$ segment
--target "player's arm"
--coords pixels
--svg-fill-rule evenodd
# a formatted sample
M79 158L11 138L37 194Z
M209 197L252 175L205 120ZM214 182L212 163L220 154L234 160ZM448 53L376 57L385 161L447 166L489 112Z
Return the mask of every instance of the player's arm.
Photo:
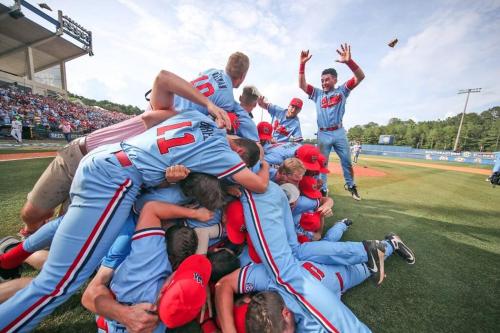
M215 117L215 120L219 127L231 128L231 124L226 112L213 104L207 97L202 94L194 87L190 83L176 75L163 69L157 76L154 81L150 99L151 106L153 110L173 110L174 95L178 95L207 108L209 113Z
M306 51L302 50L300 56L299 77L299 86L306 94L310 96L312 93L314 88L311 85L307 84L305 76L305 66L307 62L311 59L312 55L313 54L309 54L309 50Z
M151 201L146 203L141 211L137 225L135 230L140 230L148 228L156 228L161 226L161 220L165 220L179 218L186 218L193 219L205 222L213 218L214 213L203 207L195 209L188 208L168 203L156 201Z
M245 168L240 171L232 176L233 180L244 187L248 190L252 192L260 193L264 193L267 189L269 181L269 164L265 160L261 160L261 169L257 173L253 173L249 168Z
M346 42L343 46L341 43L341 50L337 49L336 51L339 55L339 59L335 62L344 63L350 68L354 75L355 76L346 82L346 86L350 91L357 86L365 77L365 75L361 68L352 60L351 54L351 50L350 46Z
M234 299L234 294L238 292L237 283L238 285L238 279L241 269L238 269L219 280L215 287L215 304L221 330L225 333L237 333L234 321L233 311Z
M177 112L172 109L168 110L169 109L165 110L160 110L148 111L144 112L141 116L143 122L146 129L148 129L162 122L163 121L168 119L177 114Z
M109 267L101 266L95 276L89 284L82 297L82 305L90 311L96 314L118 322L126 326L128 332L138 332L151 331L158 325L158 316L150 313L156 311L156 305L149 303L141 303L130 306L120 304L114 298L108 286L114 271Z

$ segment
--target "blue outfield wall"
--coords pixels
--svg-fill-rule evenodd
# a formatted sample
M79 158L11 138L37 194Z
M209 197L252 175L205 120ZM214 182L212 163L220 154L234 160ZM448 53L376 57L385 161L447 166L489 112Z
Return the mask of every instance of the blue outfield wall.
M467 151L459 153L442 150L417 149L407 146L397 146L375 145L363 144L362 147L361 154L405 158L409 158L429 160L446 161L462 163L493 165L495 164L496 155L500 157L500 152L493 153L489 152L469 152Z

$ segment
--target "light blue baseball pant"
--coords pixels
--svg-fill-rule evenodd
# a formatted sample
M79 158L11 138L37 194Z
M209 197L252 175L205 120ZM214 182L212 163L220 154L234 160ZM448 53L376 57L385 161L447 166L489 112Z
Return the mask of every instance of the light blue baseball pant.
M330 291L315 278L301 267L299 262L293 254L287 239L283 236L287 233L282 222L289 218L293 227L293 220L286 195L278 188L283 195L276 195L273 199L278 203L268 208L259 209L269 203L265 194L253 194L245 190L241 199L244 209L247 230L257 252L268 272L275 280L278 285L296 298L303 308L309 313L329 332L370 332L369 328L365 325ZM273 192L273 183L269 183L268 194ZM282 208L278 207L288 207L288 210Z
M345 129L341 128L334 131L320 131L318 128L317 141L317 145L322 154L327 158L327 168L330 154L333 149L340 158L343 174L346 184L350 187L355 185L351 159L350 148ZM323 184L322 189L327 190L327 174L320 174Z
M112 152L119 150L116 145L96 149L82 160L74 178L70 192L71 204L54 236L48 258L41 272L31 283L0 306L0 332L25 332L33 330L42 319L48 315L58 306L67 300L89 277L97 267L120 231L130 211L141 186L141 176L134 166L123 167Z
M336 242L340 241L341 237L342 237L344 232L347 231L348 228L346 224L342 222L338 222L328 229L328 230L322 239L325 240L332 242Z

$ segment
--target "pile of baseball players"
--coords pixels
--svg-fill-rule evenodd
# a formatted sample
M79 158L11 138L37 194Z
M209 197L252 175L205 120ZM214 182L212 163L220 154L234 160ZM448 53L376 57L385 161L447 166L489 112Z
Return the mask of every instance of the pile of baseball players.
M318 148L303 144L298 115L303 105L302 99L293 98L287 110L269 103L252 87L245 87L237 103L232 92L242 84L250 65L248 57L239 51L231 55L224 70L209 69L190 83L168 71L160 71L147 95L149 109L143 114L75 140L62 149L34 186L21 212L23 242L8 236L1 241L0 272L5 282L0 284L0 332L29 332L90 279L82 298L82 305L95 314L98 332L163 332L167 331L246 332L364 332L371 331L341 302L341 294L370 278L378 285L385 279L385 260L395 252L410 264L415 262L415 255L399 236L389 233L384 240L341 241L342 234L353 224L350 219L342 219L326 230L324 220L333 214L334 203L327 190L328 158L332 147L340 157L348 189L356 200L360 199L353 178L348 143L342 121L347 96L365 76L351 57L350 47L346 44L338 50L339 60L353 71L354 77L336 88L337 74L331 67L321 74L322 90L305 82L305 66L311 55L305 50L300 55L299 85L316 104L318 116ZM274 123L253 123L252 110L258 104L270 112ZM35 278L18 276L23 262L42 269ZM63 215L51 220L56 206L62 206Z

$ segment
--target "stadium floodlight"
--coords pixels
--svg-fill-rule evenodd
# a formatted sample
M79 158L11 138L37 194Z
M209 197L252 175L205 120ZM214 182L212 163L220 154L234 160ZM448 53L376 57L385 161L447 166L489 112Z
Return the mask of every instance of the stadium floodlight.
M454 145L453 151L457 151L459 139L462 127L465 114L469 99L470 93L478 93L480 92L482 88L471 88L469 89L463 89L458 91L458 94L467 94L465 105L462 115L457 134Z

